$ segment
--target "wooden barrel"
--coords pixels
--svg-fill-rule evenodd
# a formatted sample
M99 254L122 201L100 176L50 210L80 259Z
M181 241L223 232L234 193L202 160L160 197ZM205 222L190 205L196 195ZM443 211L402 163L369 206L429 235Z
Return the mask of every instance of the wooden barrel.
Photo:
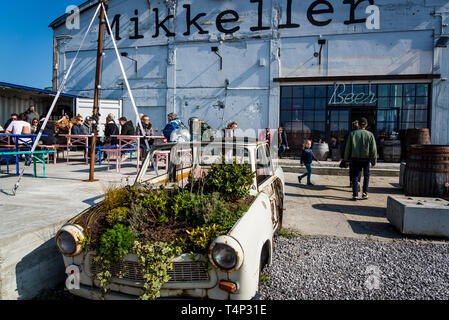
M444 198L449 197L449 146L431 145L411 145L409 149L408 159L405 174L405 192L406 196L436 197Z
M323 144L319 143L315 143L312 148L312 150L316 156L320 161L324 161L328 158L330 150L329 151L329 146L327 143Z
M406 130L405 143L405 147L403 150L405 153L403 158L407 160L408 149L410 146L415 145L424 145L431 144L430 130L426 128L423 128L419 129L410 129Z
M400 140L385 140L383 143L383 153L384 161L397 163L401 161L402 150L400 149L402 148Z

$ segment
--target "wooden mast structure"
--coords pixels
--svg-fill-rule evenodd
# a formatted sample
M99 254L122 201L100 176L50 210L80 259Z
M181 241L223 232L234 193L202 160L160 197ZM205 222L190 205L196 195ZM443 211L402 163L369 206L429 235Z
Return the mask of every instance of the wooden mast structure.
M98 137L98 133L100 102L101 76L102 69L103 47L104 33L105 23L105 13L104 9L106 6L108 0L100 0L99 2L104 4L105 6L100 8L100 15L97 54L96 68L95 85L94 96L93 115L93 119L92 130L94 135L92 139L91 147L90 168L89 180L86 182L95 182L95 169L96 161L95 157L96 153L96 142Z

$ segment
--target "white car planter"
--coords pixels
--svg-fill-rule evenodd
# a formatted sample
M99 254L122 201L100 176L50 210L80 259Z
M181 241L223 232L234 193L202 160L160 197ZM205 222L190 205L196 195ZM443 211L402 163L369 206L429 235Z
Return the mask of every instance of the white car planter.
M161 298L207 298L217 300L248 300L254 298L258 291L261 270L272 263L273 239L282 227L282 221L284 197L284 176L281 168L274 168L267 143L251 139L238 139L234 138L199 144L183 144L156 146L148 156L136 181L135 186L180 181L187 177L195 170L207 170L208 164L212 163L224 155L230 156L234 155L249 164L256 176L250 193L255 199L248 210L227 235L218 237L210 247L208 256L185 254L173 259L173 271L168 272L172 279L161 288ZM96 270L93 262L94 252L84 252L79 242L85 237L83 227L77 224L87 211L71 221L58 232L56 239L58 248L63 255L66 267L71 267L80 270L80 289L69 289L72 294L89 299L137 299L142 293L143 281L135 255L127 255L126 266L127 273L123 278L113 277L107 294L103 295L98 287L99 281L95 279ZM187 167L182 165L170 165L168 173L145 181L145 176L154 154L168 148L173 155L180 155L179 158L189 158ZM117 265L112 268L113 275L125 270L123 265ZM203 262L208 260L208 266Z

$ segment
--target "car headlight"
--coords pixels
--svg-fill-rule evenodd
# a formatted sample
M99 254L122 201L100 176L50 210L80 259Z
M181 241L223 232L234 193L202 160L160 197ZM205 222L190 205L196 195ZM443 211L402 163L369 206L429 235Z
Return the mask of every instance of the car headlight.
M212 263L216 268L225 272L232 272L238 270L241 266L243 262L243 251L239 243L234 239L227 236L222 236L217 239L211 246L210 252L209 256Z
M214 248L212 254L213 259L216 265L225 270L231 270L237 265L238 259L236 252L230 247L224 244L217 244Z
M81 241L84 239L83 228L77 225L67 225L62 228L56 235L56 244L58 249L64 256L71 257L81 254L82 248Z

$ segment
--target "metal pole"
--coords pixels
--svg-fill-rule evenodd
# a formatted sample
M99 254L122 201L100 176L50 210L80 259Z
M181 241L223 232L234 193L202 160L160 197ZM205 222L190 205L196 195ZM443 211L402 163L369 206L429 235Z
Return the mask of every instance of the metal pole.
M102 6L100 13L100 19L98 40L97 55L96 67L95 86L94 95L93 118L93 131L94 135L92 139L91 148L90 171L89 180L86 182L95 182L95 168L96 162L95 158L96 152L96 141L98 137L99 112L100 102L101 75L102 68L103 46L104 33L105 21L105 6ZM107 0L100 0L100 3L106 4Z

